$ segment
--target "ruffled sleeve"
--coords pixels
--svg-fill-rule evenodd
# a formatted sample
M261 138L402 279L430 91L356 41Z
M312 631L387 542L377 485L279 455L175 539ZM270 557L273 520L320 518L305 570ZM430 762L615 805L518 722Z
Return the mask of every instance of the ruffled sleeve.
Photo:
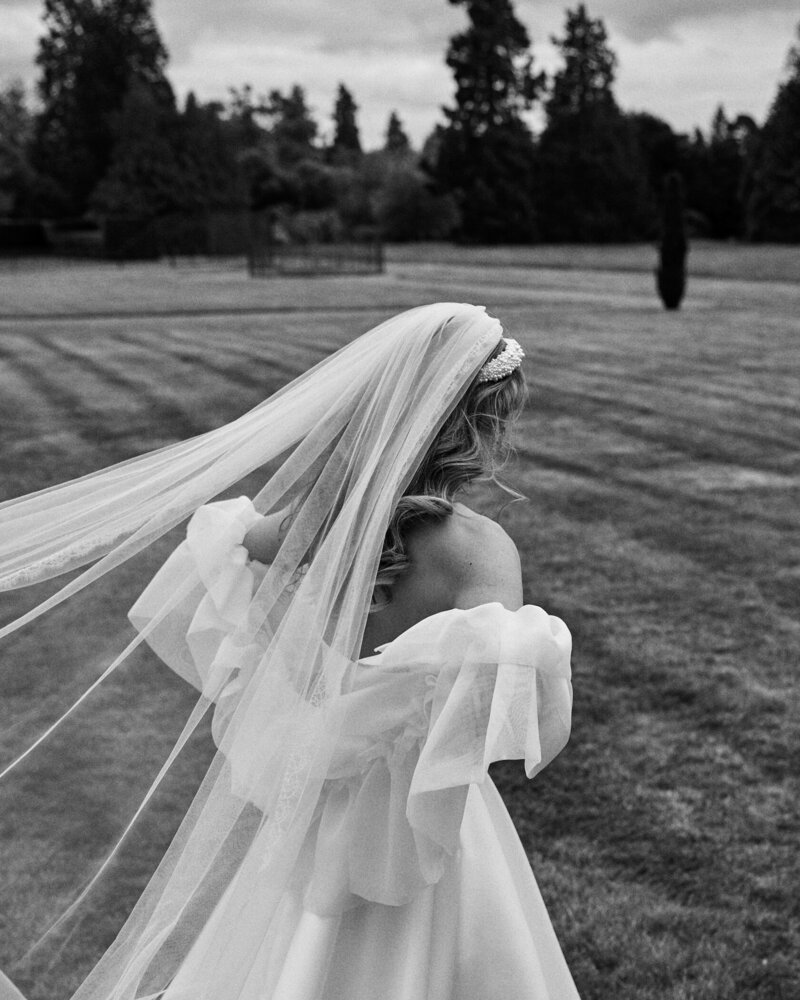
M217 696L226 678L242 658L231 649L237 628L244 624L253 593L266 569L265 565L250 560L242 543L247 531L261 518L247 496L206 505L198 509L188 523L186 540L177 547L129 611L129 619L140 632L149 627L175 599L175 594L186 591L165 617L154 626L147 636L147 641L165 663L210 698Z
M558 754L569 739L572 697L570 662L571 636L564 622L531 605L512 613L496 603L452 614L435 642L441 663L432 700L429 727L411 783L406 814L421 846L427 842L452 854L456 849L468 784L485 781L490 763L506 759L524 759L527 776L531 778Z
M489 764L500 759L523 759L529 777L537 773L564 747L569 735L572 694L570 678L571 635L562 621L531 605L512 613L497 603L471 609L443 612L419 623L361 664L351 691L342 699L343 719L327 787L318 805L318 817L301 858L306 907L320 913L334 913L363 899L399 906L441 878L457 851L469 786L486 781Z

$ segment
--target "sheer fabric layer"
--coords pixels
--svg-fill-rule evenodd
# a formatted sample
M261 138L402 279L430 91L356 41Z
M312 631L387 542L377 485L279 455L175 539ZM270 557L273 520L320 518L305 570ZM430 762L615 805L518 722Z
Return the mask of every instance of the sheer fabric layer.
M425 619L347 671L332 723L340 735L325 770L319 800L291 882L303 890L305 906L320 914L336 913L363 899L397 906L442 877L448 859L456 853L468 785L484 781L492 761L522 758L531 778L567 744L571 716L570 634L561 620L532 605L512 613L496 603L470 609L448 611ZM216 697L212 730L220 743L244 685L243 671L259 659L264 639L238 647L233 639L247 615L254 583L266 568L249 560L241 541L254 512L246 497L203 507L190 522L187 539L168 560L129 614L139 629L148 626L147 608L159 606L193 564L204 581L194 615L182 614L169 624L179 630L172 639L164 625L149 636L156 650L178 650L184 629L189 654L171 658L170 666ZM254 779L266 754L278 754L287 732L266 726L258 746L237 742L227 756L235 789L264 809L271 793ZM276 704L283 704L287 694L278 683L272 693Z
M78 1000L150 1000L168 988L213 913L237 886L248 885L259 893L260 933L254 936L236 919L219 926L207 959L212 964L234 948L240 963L213 1000L237 998L266 933L277 922L319 810L346 717L344 705L363 631L385 531L394 505L442 423L502 337L502 327L477 306L439 302L399 315L363 335L242 417L220 429L74 481L0 505L0 589L17 588L84 567L52 596L0 630L0 636L30 624L86 586L103 587L102 577L258 468L265 470L265 484L253 500L258 514L292 513L274 562L252 577L253 597L234 626L218 617L220 606L241 607L236 573L207 587L210 562L201 562L210 529L197 530L195 554L159 606L149 605L142 630L107 666L103 677L118 669L138 643L152 638L162 656L199 689L197 702L175 746L143 802L143 809L206 712L212 710L218 751L167 852L120 933L74 996ZM222 636L211 659L202 659L210 637ZM422 808L417 828L428 835Z
M449 611L425 619L371 656L352 665L340 702L339 740L328 764L314 816L274 921L264 917L259 887L234 879L164 999L195 1000L229 994L240 1000L293 997L297 1000L363 1000L374 997L377 982L384 998L566 1000L577 995L521 845L486 770L493 760L522 758L531 777L558 753L568 739L571 704L569 632L560 620L531 605L512 613L496 603L470 609ZM200 510L183 543L130 612L139 627L146 624L145 608L159 603L159 590L172 587L189 562L216 553L187 634L203 639L192 647L200 685L228 667L215 710L215 732L222 732L239 688L237 658L226 655L226 643L248 610L250 588L263 570L238 543L248 521L248 500L241 498ZM220 951L215 944L233 923L257 947ZM237 994L219 993L245 960L251 962ZM204 525L202 552L194 547L196 523ZM231 760L232 773L245 775L250 763Z

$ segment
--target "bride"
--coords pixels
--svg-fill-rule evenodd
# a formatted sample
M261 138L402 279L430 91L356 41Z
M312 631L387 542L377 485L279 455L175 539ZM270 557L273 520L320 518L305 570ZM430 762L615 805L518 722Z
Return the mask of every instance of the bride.
M198 701L168 759L127 828L131 830L199 722L209 714L217 753L162 861L114 942L73 996L78 1000L574 1000L577 994L519 839L486 769L493 760L521 758L532 777L566 744L571 717L570 636L562 621L523 601L517 549L500 526L458 502L463 487L492 471L524 399L521 349L481 307L441 302L405 312L363 335L230 425L72 482L0 505L0 589L21 588L86 566L57 592L0 631L3 635L30 622L105 575L190 515L185 537L128 613L137 633L92 686L112 674L142 640L198 691ZM266 483L256 496L210 501L258 468ZM47 937L73 918L120 844ZM0 1000L19 1000L21 993L0 972Z

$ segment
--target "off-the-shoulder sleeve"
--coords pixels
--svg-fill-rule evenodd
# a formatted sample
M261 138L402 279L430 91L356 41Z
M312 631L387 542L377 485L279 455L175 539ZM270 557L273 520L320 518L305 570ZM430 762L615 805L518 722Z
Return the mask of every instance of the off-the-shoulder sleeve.
M244 622L255 588L265 567L250 560L242 543L247 531L261 518L247 496L208 504L198 509L187 524L187 538L177 547L129 611L129 619L138 630L143 631L182 590L186 593L147 636L147 641L164 662L181 676L210 697L214 697L231 666L241 657L231 656L228 646L237 627Z
M527 776L532 777L554 758L566 744L570 730L572 695L570 663L571 636L564 622L538 607L526 606L513 613L496 603L462 612L451 612L436 638L434 654L440 661L431 707L429 727L411 783L407 807L407 819L417 835L451 853L456 850L467 785L485 780L491 762L506 759L524 759Z
M344 715L327 787L318 807L318 820L302 855L306 907L320 913L334 913L360 898L391 905L405 904L426 886L439 881L456 852L470 784L485 782L491 761L522 758L531 777L558 754L568 739L571 713L570 634L562 621L531 605L512 613L497 603L471 609L446 611L417 624L361 666L351 693L343 698Z

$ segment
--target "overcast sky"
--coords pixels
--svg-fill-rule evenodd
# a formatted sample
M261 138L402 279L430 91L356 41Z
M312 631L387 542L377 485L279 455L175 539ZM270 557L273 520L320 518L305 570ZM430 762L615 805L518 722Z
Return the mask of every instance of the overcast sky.
M304 86L323 132L329 132L332 101L338 81L344 81L357 100L363 142L368 148L380 143L389 111L395 107L418 144L441 117L440 107L452 97L451 77L443 61L448 37L466 24L464 10L437 0L154 0L155 17L170 54L169 77L181 97L191 88L203 101L226 97L228 86L250 82L258 93L299 83ZM619 62L616 95L623 108L657 113L678 130L707 127L715 107L722 102L730 116L743 111L762 121L775 92L800 14L797 0L597 0L588 4L590 15L604 19ZM19 76L32 84L35 78L33 59L40 30L41 0L0 0L0 81ZM558 64L548 38L562 30L566 0L517 0L516 11L530 31L539 68L552 69Z

